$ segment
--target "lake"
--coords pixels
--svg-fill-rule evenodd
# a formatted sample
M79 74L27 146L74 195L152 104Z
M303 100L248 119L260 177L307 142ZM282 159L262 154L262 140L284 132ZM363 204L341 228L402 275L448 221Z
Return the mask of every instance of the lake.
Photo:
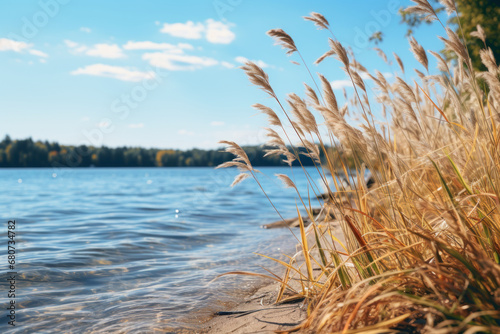
M253 281L243 277L223 277L214 283L208 284L219 274L233 270L262 271L260 265L280 271L273 263L252 253L257 252L275 256L292 251L296 241L287 229L265 230L259 226L280 219L254 180L249 179L233 188L229 186L238 171L207 168L73 168L69 169L0 169L2 225L2 283L7 279L7 221L16 219L16 327L7 326L7 317L2 316L0 328L8 328L8 333L72 333L109 332L160 333L169 329L197 328L206 316L235 296L234 292L253 288ZM273 173L292 174L287 167L259 168L266 176L259 176L265 190L285 218L296 216L296 192L283 188ZM298 188L307 191L307 179L298 169L294 173ZM3 288L0 298L2 305L8 305L7 289Z

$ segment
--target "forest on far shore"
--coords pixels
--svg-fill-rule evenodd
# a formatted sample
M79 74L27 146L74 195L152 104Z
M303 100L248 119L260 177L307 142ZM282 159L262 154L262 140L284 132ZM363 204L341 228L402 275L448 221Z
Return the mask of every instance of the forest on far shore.
M109 148L104 146L100 147L87 146L83 145L78 146L62 145L58 143L45 141L34 141L30 138L21 140L13 140L7 135L0 143L0 167L127 167L213 167L233 158L231 154L217 150L208 150L194 149L186 150L126 147ZM254 166L282 166L286 164L276 155L265 157L265 148L258 146L249 146L244 148ZM314 162L309 158L304 156L301 160L304 166L312 166Z

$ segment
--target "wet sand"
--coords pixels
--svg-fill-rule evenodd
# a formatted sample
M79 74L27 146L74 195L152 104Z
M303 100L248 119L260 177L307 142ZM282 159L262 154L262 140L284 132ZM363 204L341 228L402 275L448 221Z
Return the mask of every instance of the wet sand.
M276 304L276 299L279 292L280 283L276 282L272 282L265 285L251 295L243 296L238 304L228 310L221 310L210 320L204 324L202 333L213 334L233 333L238 334L261 333L272 333L278 330L290 330L297 326L306 318L307 312L307 306L303 300L288 303ZM337 222L329 223L335 234L339 239L343 241L342 230ZM314 242L311 233L308 238L311 246ZM295 288L297 284L290 283Z

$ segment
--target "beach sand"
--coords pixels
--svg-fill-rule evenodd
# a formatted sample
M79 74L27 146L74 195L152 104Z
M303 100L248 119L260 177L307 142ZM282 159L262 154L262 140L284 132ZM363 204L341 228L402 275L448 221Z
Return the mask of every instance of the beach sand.
M306 318L307 312L307 306L303 300L291 303L275 304L280 285L277 281L269 284L265 285L249 296L242 296L241 302L237 305L229 310L221 311L205 324L202 333L215 334L233 333L238 334L261 333L272 333L277 330L289 330L297 326ZM344 242L342 231L340 225L336 222L329 223L335 235ZM314 244L313 235L309 234L308 241L310 245ZM292 287L298 288L296 281L295 284L291 283Z
M259 289L253 294L245 298L243 302L230 310L226 312L222 312L211 320L205 325L206 333L272 333L276 330L281 330L290 329L296 326L306 318L306 306L302 301L284 304L274 305L280 284L276 282L265 286Z

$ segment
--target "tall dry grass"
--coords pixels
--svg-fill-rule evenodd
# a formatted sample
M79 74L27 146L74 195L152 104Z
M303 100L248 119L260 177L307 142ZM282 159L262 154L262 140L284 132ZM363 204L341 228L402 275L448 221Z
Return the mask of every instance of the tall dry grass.
M500 80L500 72L480 26L474 36L486 42L481 57L488 72L474 71L463 37L446 27L442 39L448 50L456 55L455 62L448 62L437 52L427 51L414 39L410 39L410 48L423 68L415 70L419 79L405 81L401 76L406 70L400 57L393 55L400 68L390 81L381 72L369 73L333 35L329 40L330 50L320 57L317 62L337 60L352 82L353 94L346 105L340 106L328 79L321 75L311 76L314 88L305 84L305 98L290 93L284 101L274 92L268 75L252 61L242 67L251 82L275 100L274 106L254 105L269 118L269 154L281 155L287 163L300 159L303 152L317 161L316 170L329 192L329 199L321 203L340 223L345 239L343 244L326 221L314 221L307 229L300 220L299 252L287 263L281 262L286 268L285 276L275 279L282 283L278 301L284 298L286 289L305 297L308 304L308 318L294 330L319 333L384 333L395 331L431 333L466 333L485 332L500 333ZM236 158L220 167L237 166L242 172L235 184L250 175L258 181L258 174L241 148L234 142L224 142ZM290 54L297 53L307 71L311 74L291 36L279 28L267 33ZM300 193L292 180L284 175L277 175L286 185L296 189L304 210L314 220L311 208L314 199ZM439 20L431 5L425 0L417 0L411 10ZM347 159L353 159L355 166L350 189L336 182L338 174L348 175ZM306 18L322 29L331 30L327 19L317 12ZM369 189L362 182L367 168L376 179L376 185ZM439 75L429 71L429 55L437 60ZM320 187L313 182L317 177L302 168L316 193ZM443 1L450 13L457 14L453 1ZM384 122L374 116L376 109L388 115ZM368 75L376 89L371 91L364 82ZM293 279L299 281L299 288L293 288L290 283ZM350 121L355 115L360 119L357 123Z

